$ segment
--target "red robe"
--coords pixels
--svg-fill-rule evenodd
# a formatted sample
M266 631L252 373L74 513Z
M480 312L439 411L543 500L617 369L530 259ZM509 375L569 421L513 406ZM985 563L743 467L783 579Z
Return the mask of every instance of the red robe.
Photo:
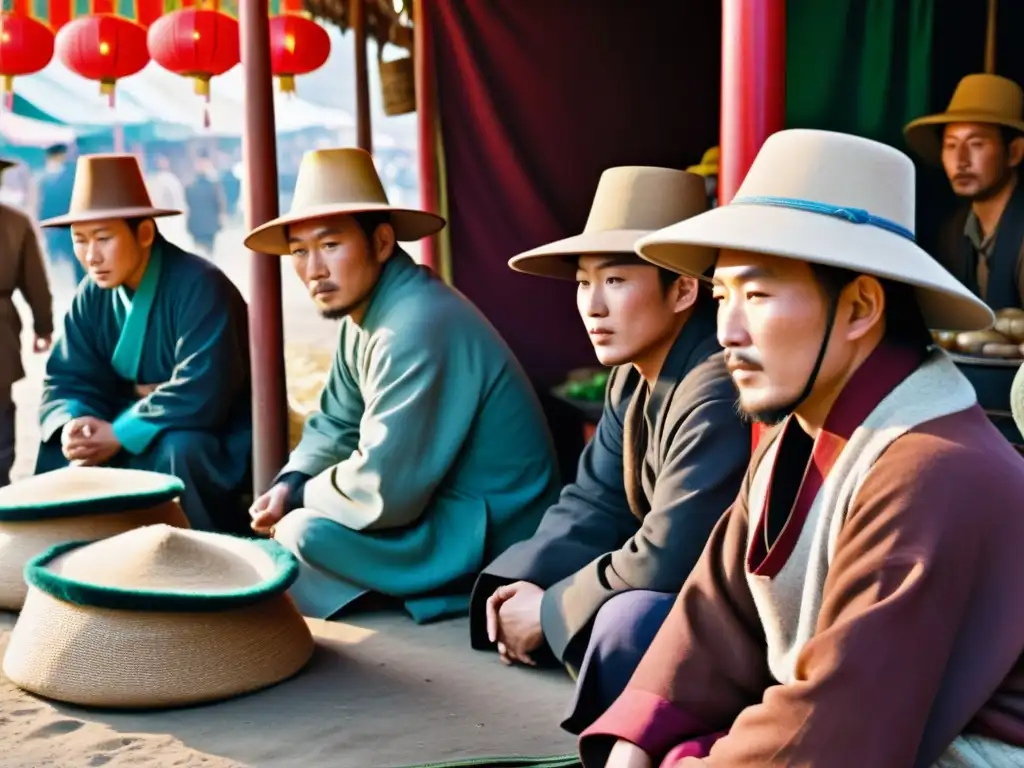
M761 535L750 537L748 501L753 473L772 440L764 437L737 500L718 525L670 615L622 696L581 738L580 751L586 768L602 766L615 739L627 740L647 751L656 766L902 768L931 766L962 733L982 734L1011 745L1024 746L1024 517L1024 462L976 405L917 425L900 436L876 459L854 495L835 541L812 637L799 649L792 681L780 684L769 669L765 626L748 584L749 569L778 568L801 525L807 498L816 495L837 456L866 417L920 362L883 345L862 366L836 403L795 488L776 487L786 442L780 444L769 494L793 501L779 535L760 548Z

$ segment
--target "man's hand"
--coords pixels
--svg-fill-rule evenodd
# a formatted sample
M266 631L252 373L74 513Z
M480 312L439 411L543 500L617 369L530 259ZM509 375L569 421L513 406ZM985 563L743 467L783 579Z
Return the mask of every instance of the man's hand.
M282 518L285 513L286 501L290 491L289 486L285 483L278 483L265 493L256 499L249 511L251 519L251 528L257 533L272 536L274 527Z
M82 416L68 422L63 428L61 438L63 454L73 466L95 466L102 465L117 454L122 446L114 434L110 423L92 416Z
M639 747L627 741L619 740L614 744L604 768L652 768L652 762L650 756Z
M499 656L504 663L511 664L517 661L532 666L537 663L528 655L541 646L544 639L541 624L541 601L545 590L529 582L520 581L498 588L488 599L486 606L486 619L489 641L496 643Z
M38 354L46 352L50 350L52 343L52 335L42 336L37 336L34 337L33 348L34 352Z
M135 393L139 399L143 399L153 393L161 384L135 384L134 389Z

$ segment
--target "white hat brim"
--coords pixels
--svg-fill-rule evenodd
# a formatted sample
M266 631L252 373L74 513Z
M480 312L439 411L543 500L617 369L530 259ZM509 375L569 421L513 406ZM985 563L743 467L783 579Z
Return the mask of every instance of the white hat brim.
M702 274L713 264L717 249L741 250L852 270L915 286L924 320L932 329L967 331L989 328L995 321L994 313L981 299L975 296L916 243L873 225L857 224L840 218L788 208L751 204L727 204L657 231L640 239L636 245L636 252L651 263L694 276Z
M402 208L380 203L350 203L312 206L280 216L253 229L244 239L244 246L252 251L282 256L290 254L287 231L289 225L335 216L368 213L388 213L398 242L414 242L436 233L445 228L446 220L441 216L422 210Z
M577 258L582 255L617 254L635 254L635 247L638 240L652 232L651 230L603 230L583 233L540 246L515 256L508 263L509 267L516 271L531 275L569 280L575 280L577 268Z

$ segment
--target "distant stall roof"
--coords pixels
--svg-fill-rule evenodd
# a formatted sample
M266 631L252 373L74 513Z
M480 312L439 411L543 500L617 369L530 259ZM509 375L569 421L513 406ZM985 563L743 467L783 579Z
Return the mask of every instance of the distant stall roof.
M406 49L411 49L412 43L411 10L412 0L366 0L368 35L379 42L388 42ZM350 28L350 0L304 0L305 9L318 18L335 24L343 30Z

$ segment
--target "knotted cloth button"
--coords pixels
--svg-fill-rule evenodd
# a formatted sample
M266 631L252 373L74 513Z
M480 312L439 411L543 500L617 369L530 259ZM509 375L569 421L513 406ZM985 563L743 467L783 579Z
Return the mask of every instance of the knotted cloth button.
M870 223L872 217L866 210L855 208L834 208L834 214L856 224L865 224Z

